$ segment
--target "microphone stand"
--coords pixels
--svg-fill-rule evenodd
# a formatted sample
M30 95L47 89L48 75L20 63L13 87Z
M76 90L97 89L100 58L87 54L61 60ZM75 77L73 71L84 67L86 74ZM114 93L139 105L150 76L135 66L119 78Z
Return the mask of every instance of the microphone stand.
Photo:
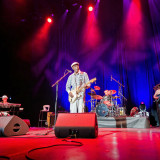
M69 73L70 73L67 69L67 73L65 74L50 87L54 87L56 84L56 95L55 108L55 114L54 125L54 129L55 127L57 116L57 107L58 93L58 83Z

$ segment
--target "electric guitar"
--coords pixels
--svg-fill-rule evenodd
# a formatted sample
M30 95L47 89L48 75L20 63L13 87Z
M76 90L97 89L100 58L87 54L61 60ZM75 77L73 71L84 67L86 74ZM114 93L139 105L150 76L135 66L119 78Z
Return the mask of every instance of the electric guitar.
M81 87L77 87L77 88L71 91L73 95L73 97L69 96L69 101L70 103L74 103L77 99L81 97L82 96L78 94L82 91L83 87L84 88L89 84L95 82L96 80L96 78L91 79L88 83L87 81L86 85L82 85Z

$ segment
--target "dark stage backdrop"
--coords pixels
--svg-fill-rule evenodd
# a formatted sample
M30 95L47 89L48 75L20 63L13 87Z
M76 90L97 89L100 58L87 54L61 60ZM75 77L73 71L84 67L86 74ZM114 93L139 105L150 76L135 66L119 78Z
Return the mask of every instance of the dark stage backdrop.
M90 79L97 77L97 82L91 85L92 89L96 85L100 86L101 90L95 92L103 97L105 89L112 89L117 91L116 95L118 95L119 86L113 79L111 82L111 75L126 87L122 87L122 93L127 100L125 101L128 114L133 106L138 106L143 101L146 105L148 110L154 106L153 99L154 92L153 87L160 82L160 5L159 0L102 0L96 4L94 12L88 12L85 5L80 9L78 4L72 5L71 0L63 1L62 0L56 1L47 0L31 1L19 1L3 0L1 7L1 42L0 46L1 60L1 72L0 95L6 94L10 97L9 101L13 103L21 103L24 108L24 112L20 114L24 118L30 118L32 126L37 125L39 112L45 104L51 105L51 111L54 111L55 103L56 87L51 87L59 78L63 76L66 69L72 70L70 66L72 62L77 61L80 63L80 69L88 73ZM65 90L65 86L68 76L58 83L58 110L64 109L69 111L69 105L67 92ZM45 17L52 13L53 21L51 24L45 22ZM86 95L86 101L90 100L90 96ZM90 112L90 103L87 108ZM65 11L68 6L69 12ZM87 92L91 92L88 88Z

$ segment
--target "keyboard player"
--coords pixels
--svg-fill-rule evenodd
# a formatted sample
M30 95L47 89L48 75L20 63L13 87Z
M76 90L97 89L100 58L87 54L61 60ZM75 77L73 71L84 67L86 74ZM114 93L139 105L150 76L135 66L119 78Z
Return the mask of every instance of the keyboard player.
M11 114L18 114L20 110L21 112L23 110L23 108L20 108L21 104L10 103L6 100L8 100L8 96L6 95L4 95L0 98L2 98L2 102L0 102L0 116L9 116Z
M3 108L7 107L9 103L8 103L7 99L8 101L8 96L7 95L3 95L2 98L2 102L0 102L1 108L3 105ZM11 115L7 112L9 111L1 111L0 109L0 116L8 116Z

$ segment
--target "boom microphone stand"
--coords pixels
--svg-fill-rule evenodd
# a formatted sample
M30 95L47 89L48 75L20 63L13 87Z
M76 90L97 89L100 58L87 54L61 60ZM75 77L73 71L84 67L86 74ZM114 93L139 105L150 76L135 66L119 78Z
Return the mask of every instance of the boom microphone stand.
M64 71L65 74L50 87L54 87L56 84L56 95L55 108L55 114L54 127L55 127L57 116L57 106L58 92L58 83L68 74L72 72L69 70L68 69L66 74ZM66 70L65 69L65 71L66 71Z
M122 106L120 107L123 107L123 99L128 100L123 96L122 91L122 87L126 87L120 83L118 79L118 81L112 77L112 74L111 76L111 81L114 80L117 84L118 82L119 87L118 92L119 97L120 95L120 101Z

